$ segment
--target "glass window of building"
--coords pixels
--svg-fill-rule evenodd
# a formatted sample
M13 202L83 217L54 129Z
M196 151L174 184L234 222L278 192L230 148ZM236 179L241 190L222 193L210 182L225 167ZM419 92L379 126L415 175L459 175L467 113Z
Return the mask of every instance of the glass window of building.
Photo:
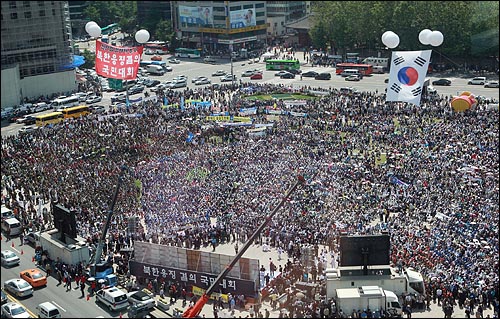
M29 11L25 12L24 11L24 16L26 19L30 19L32 17L32 13Z
M23 7L30 7L30 1L23 1Z
M10 9L14 9L17 8L16 3L16 1L9 1L9 7Z
M39 16L42 17L44 17L46 15L45 10L40 10L39 12Z
M255 3L255 8L263 8L264 7L264 3L257 3L256 5Z
M38 1L38 5L42 7L43 6L45 5L45 2L43 1ZM54 4L53 1L52 4Z
M15 12L11 13L11 18L12 20L16 20L17 18L17 14L18 13Z

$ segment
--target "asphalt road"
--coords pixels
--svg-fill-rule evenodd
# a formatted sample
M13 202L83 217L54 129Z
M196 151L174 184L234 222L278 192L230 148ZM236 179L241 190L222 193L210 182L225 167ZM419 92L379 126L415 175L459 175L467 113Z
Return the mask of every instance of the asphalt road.
M87 301L86 297L82 298L80 289L74 290L76 284L72 283L72 291L66 291L63 285L58 286L58 281L53 277L49 277L48 282L46 287L36 288L32 296L20 298L17 298L7 293L9 302L16 302L24 306L33 318L37 318L36 307L39 303L50 301L59 308L63 318L80 318L85 317L89 318L104 317L108 318L115 317L120 317L120 312L114 313L105 308L100 304L95 302L95 297L92 297ZM19 278L19 273L24 269L37 268L31 258L34 256L34 248L29 245L20 245L20 240L17 236L7 242L2 231L1 250L9 249L13 251L20 257L21 261L20 265L11 268L1 267L2 288L5 281L14 278ZM14 242L14 247L11 246Z
M305 65L303 59L303 53L299 52L295 55L302 64L301 71L329 72L332 76L331 80L316 80L312 78L296 76L295 79L282 79L275 75L276 71L265 71L265 62L249 63L250 60L233 62L232 72L238 77L234 84L239 84L240 79L244 82L263 83L281 85L297 88L304 86L327 88L351 87L361 91L365 91L383 93L388 85L383 81L388 78L389 74L376 74L364 77L360 82L348 81L334 73L336 68ZM217 70L223 70L231 74L231 63L227 60L218 59L218 63L214 65L203 63L202 59L179 58L181 64L171 64L173 71L160 76L149 75L150 78L160 80L161 82L168 81L179 75L186 75L188 88L202 87L207 85L198 86L190 81L197 76L205 76L210 79L212 83L221 83L220 78L210 75ZM471 78L464 75L446 76L452 82L451 86L436 86L438 94L448 96L455 96L464 91L469 91L475 95L497 100L499 99L499 90L494 88L485 88L479 85L468 85L467 81ZM8 136L16 133L24 125L1 121L1 136ZM252 80L248 77L240 77L244 70L259 69L263 71L263 80ZM111 104L111 98L116 92L104 92L102 101L96 104L103 105L108 108ZM86 43L82 42L80 48L90 47L91 51L94 45L90 42ZM439 75L428 76L433 81L443 77ZM145 95L141 93L130 96L131 100ZM143 60L150 60L152 56L143 54ZM498 76L488 76L488 80L498 80ZM167 61L170 55L162 55L163 61ZM184 88L178 88L174 90L184 90ZM151 91L147 87L144 91ZM47 113L51 111L46 111L39 114Z

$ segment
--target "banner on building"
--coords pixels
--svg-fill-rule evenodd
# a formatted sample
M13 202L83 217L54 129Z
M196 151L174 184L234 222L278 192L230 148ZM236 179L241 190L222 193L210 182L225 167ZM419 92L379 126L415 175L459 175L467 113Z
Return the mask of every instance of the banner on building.
M386 101L399 101L411 103L418 106L420 105L421 95L427 72L432 50L425 50L423 51L396 51L392 53L392 58L387 93Z
M255 9L253 8L249 8L249 9L230 11L230 19L231 29L243 28L245 27L252 26L256 26L256 18Z
M189 25L208 26L213 26L214 22L213 21L213 8L204 6L185 6L179 5L179 14L181 23L184 23Z
M143 46L135 47L118 47L107 44L97 40L96 43L96 51L95 68L98 75L108 78L127 80L136 79L140 61L143 51Z

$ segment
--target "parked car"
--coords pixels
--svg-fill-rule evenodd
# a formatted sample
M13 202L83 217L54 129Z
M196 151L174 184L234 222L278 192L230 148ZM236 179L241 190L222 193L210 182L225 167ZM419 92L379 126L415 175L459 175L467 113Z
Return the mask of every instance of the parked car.
M111 97L111 103L120 102L125 102L126 100L126 93L117 93Z
M34 113L43 112L41 111L49 110L51 108L50 105L45 102L41 102L34 105Z
M251 76L250 77L251 80L263 79L263 77L262 73L258 73L254 74Z
M288 72L285 73L280 76L281 79L293 79L295 78L295 74Z
M154 298L149 294L145 292L142 290L138 291L136 291L127 293L127 298L130 305L136 305L147 308L152 309L156 306L156 302Z
M155 80L151 79L150 80L146 80L143 84L147 86L146 87L150 88L154 86L159 85L161 82L159 80Z
M84 101L88 104L96 103L101 101L103 97L94 95L89 97L88 97L86 101Z
M351 75L347 77L346 76L345 81L360 81L361 77L358 75Z
M467 84L472 85L484 85L486 82L486 77L475 77L467 82L469 83Z
M11 267L11 266L15 266L20 264L20 259L13 251L9 250L2 250L1 253L1 265Z
M25 133L29 133L35 131L36 128L33 126L26 126L22 127L19 131L19 133L23 134Z
M177 80L173 80L168 86L170 88L176 88L187 87L187 82L186 80L178 79Z
M206 63L212 64L216 64L216 62L217 62L215 58L208 56L206 57L202 60Z
M177 58L172 58L168 60L169 63L174 64L180 64L180 60L176 59Z
M196 76L192 79L192 83L194 83L198 80L206 77L204 76Z
M9 292L17 296L18 297L22 297L29 296L33 294L33 288L28 282L23 279L11 279L4 282L4 289Z
M92 105L94 106L89 106L89 109L91 113L98 114L104 113L106 110L104 106L100 105Z
M299 69L292 69L288 70L289 72L294 74L297 75L302 73L303 72Z
M256 73L252 70L245 70L247 71L242 72L241 76L244 77L250 77Z
M1 307L1 317L4 318L31 318L30 314L27 311L23 306L15 302L9 302L7 303Z
M329 73L322 73L318 74L315 78L317 80L330 80L331 78L331 74Z
M151 60L154 61L162 61L162 57L158 55L155 55L151 57Z
M171 66L167 65L162 68L167 72L172 72L173 70L173 68Z
M449 86L451 85L451 81L447 79L439 79L434 81L433 80L432 85L437 86Z
M205 77L201 78L196 81L195 80L195 85L201 85L210 84L211 82L211 80Z
M282 71L279 71L274 74L275 76L279 76L280 77L284 74L291 73L285 70L280 70Z
M486 88L499 88L499 82L497 81L490 81L484 84L485 89Z
M222 70L217 70L216 72L212 73L212 76L223 76L227 74L227 72Z
M29 114L30 113L26 110L18 110L13 113L9 119L9 122L13 123L17 122L18 119L20 119Z
M302 76L305 77L311 77L316 78L314 77L318 76L319 73L314 71L309 71L302 73Z
M16 123L18 124L22 124L27 122L25 121L31 122L29 123L34 124L35 117L34 117L30 115L25 115L22 117L20 117L16 119Z
M214 89L219 90L221 87L221 85L217 83L215 83L211 85L211 88Z
M142 93L144 90L144 86L140 85L136 86L138 85L132 87L128 90L129 94L129 95L133 95L135 94Z
M20 272L20 277L26 281L33 287L39 287L46 286L47 284L47 278L40 270L33 268L31 269L27 269Z
M235 82L236 80L236 75L230 76L232 75L229 74L225 75L225 76L221 78L221 82L230 82L234 80Z
M8 300L7 296L3 290L3 289L0 290L1 294L1 303L2 305L8 301Z

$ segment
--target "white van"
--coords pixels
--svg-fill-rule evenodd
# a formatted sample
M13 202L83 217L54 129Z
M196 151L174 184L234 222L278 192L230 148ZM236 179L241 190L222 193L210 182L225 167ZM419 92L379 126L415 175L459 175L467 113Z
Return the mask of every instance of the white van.
M116 311L127 308L129 306L128 299L126 293L118 288L114 287L106 288L97 291L96 296L96 301L99 301L109 308L112 311Z
M50 302L45 302L40 304L36 307L38 318L61 318L61 314L59 310L55 305Z
M23 228L20 222L15 218L9 218L3 221L2 222L2 229L6 232L10 234L10 236L16 236L22 233L23 229Z
M388 66L389 59L388 58L370 57L369 57L362 60L363 65L364 64L368 64L373 66L373 67L377 66L381 66L387 68Z
M383 74L385 73L384 69L386 69L382 66L373 66L372 69L372 73L375 74Z
M346 77L352 75L360 75L358 76L362 77L362 75L360 71L356 69L345 69L345 70L340 73L340 74L342 77Z

